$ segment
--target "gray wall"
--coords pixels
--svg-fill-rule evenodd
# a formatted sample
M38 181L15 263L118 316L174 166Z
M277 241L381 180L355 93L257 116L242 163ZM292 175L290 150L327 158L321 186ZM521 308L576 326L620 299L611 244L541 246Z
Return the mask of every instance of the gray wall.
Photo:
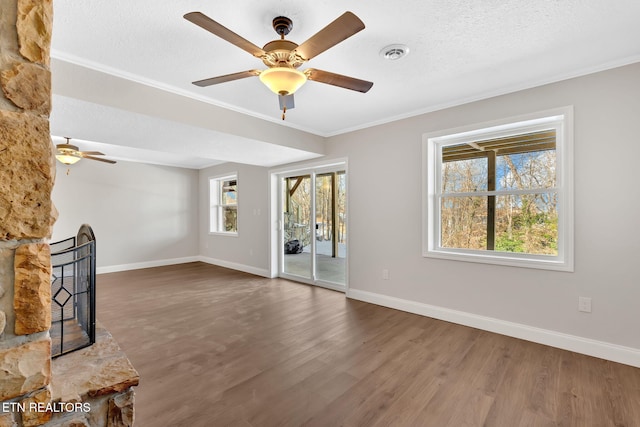
M268 204L269 198L268 169L260 167L230 163L226 163L201 170L199 172L200 245L199 250L204 261L264 276L269 275L269 219ZM209 178L234 172L238 173L238 236L232 236L209 233Z
M636 226L640 204L635 176L640 155L640 63L620 68L422 115L330 138L327 143L325 160L347 157L349 164L349 296L355 298L640 366L640 335L637 331L639 323L640 283L636 260L640 251L640 232ZM421 253L422 213L422 134L536 112L569 105L574 106L575 271L571 273L424 258ZM210 245L199 250L219 263L228 262L243 270L261 272L269 269L267 245L270 229L275 235L275 227L264 214L269 206L265 192L269 174L265 169L230 165L200 172L201 187L209 175L239 170L241 186L249 193L240 196L241 228L251 224L251 233L225 239L206 235L207 194L200 190L201 238ZM593 313L578 312L578 296L592 297ZM382 269L390 270L389 280L383 280ZM261 209L263 217L253 215L254 209Z
M52 196L53 201L59 212L59 218L54 226L52 242L76 235L79 225L86 223L91 225L96 235L97 243L97 262L98 272L102 272L150 266L184 261L198 256L198 214L197 205L198 172L194 170L124 162L111 165L89 160L83 160L68 168L57 162L57 174Z
M525 325L532 328L528 332L535 335L535 327L560 333L546 338L562 340L562 333L640 350L639 324L640 276L637 265L640 252L639 212L637 173L640 156L640 64L629 66L419 116L331 138L327 147L328 156L349 157L350 255L350 288L353 296L401 307L413 304L419 312L439 311L444 319L450 314L454 321L467 317L470 324L482 324L486 317L503 321L496 329ZM424 133L509 117L567 105L574 105L575 231L575 273L568 273L422 258L421 253L421 140ZM593 313L577 312L578 296L593 297ZM382 268L389 268L390 280L382 280ZM640 351L633 355L640 364Z

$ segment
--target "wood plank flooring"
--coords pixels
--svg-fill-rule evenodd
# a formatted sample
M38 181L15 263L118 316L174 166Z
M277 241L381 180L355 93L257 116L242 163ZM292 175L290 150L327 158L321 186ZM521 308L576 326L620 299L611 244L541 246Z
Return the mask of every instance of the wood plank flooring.
M283 426L480 426L513 427L517 426L640 427L640 369L462 326L347 299L344 294L278 279L271 280L201 263L189 264L99 275L97 279L97 317L113 334L142 377L136 391L136 427Z

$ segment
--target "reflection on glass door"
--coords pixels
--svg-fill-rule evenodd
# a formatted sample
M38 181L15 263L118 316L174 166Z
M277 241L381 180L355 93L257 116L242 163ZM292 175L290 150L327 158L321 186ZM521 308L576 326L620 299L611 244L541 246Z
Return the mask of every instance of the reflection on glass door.
M316 175L315 212L315 245L316 249L315 258L316 279L332 283L345 284L346 238L345 209L345 174L343 170L338 172L325 173Z
M312 278L311 245L311 227L310 223L311 215L311 175L305 175L284 178L282 183L283 193L283 223L284 259L283 272L289 274L308 279Z
M284 274L308 282L336 289L343 289L346 284L346 253L347 235L346 212L346 172L340 169L324 169L320 172L310 171L303 175L287 176L281 179L282 197L283 246L281 269Z

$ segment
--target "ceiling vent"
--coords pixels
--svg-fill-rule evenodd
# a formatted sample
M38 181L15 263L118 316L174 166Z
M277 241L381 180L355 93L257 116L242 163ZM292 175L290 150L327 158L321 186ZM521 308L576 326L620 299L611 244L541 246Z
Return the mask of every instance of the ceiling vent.
M384 47L380 50L380 54L384 59L391 60L397 60L407 55L410 50L408 46L400 44L395 44Z

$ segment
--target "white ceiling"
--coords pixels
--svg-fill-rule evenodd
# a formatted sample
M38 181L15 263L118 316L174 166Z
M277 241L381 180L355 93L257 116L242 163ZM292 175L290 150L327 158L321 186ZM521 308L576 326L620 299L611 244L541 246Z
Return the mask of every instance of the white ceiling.
M123 78L324 137L385 122L634 62L640 61L640 0L469 0L465 1L423 0L347 2L335 0L305 2L290 0L214 1L95 0L78 2L54 1L54 28L52 58ZM319 155L257 138L237 137L226 132L200 128L77 99L56 93L56 80L77 76L54 76L54 109L51 120L53 135L80 138L80 149L89 149L84 142L101 144L101 151L119 159L136 160L160 156L152 162L200 169L226 160L268 166L314 157ZM301 43L349 9L363 20L367 28L303 65L375 82L373 88L365 94L309 81L295 94L296 108L287 112L286 122L281 122L277 98L255 77L203 88L192 85L192 81L245 70L265 68L260 60L182 18L186 12L200 11L258 46L277 38L270 21L279 14L293 19L293 30L286 38ZM410 54L399 61L387 61L378 54L384 46L399 43L410 46ZM167 143L179 138L182 145ZM127 126L113 127L116 122Z

